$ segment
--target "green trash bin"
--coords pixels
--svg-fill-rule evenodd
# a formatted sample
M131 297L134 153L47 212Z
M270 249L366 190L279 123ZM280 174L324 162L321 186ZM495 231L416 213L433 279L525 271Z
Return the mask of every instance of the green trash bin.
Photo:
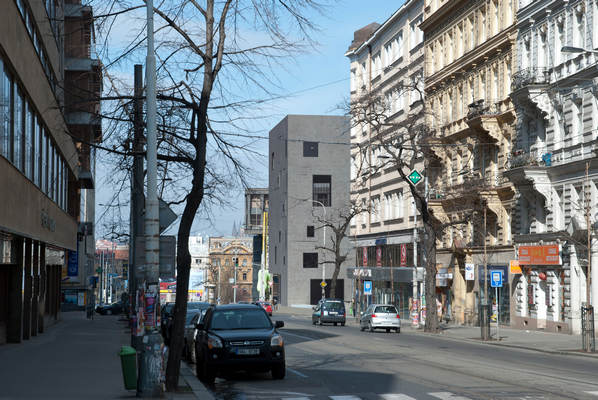
M129 346L122 346L119 354L121 361L122 370L125 388L128 390L132 390L137 388L137 368L136 363L137 353L135 349Z

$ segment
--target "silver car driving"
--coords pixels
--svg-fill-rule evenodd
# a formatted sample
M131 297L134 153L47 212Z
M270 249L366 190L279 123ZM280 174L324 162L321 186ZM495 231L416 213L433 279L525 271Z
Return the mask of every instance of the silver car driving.
M388 304L372 304L361 314L360 321L360 330L363 331L367 328L371 333L376 329L386 329L387 333L394 329L398 333L400 332L401 324L400 316L395 306Z

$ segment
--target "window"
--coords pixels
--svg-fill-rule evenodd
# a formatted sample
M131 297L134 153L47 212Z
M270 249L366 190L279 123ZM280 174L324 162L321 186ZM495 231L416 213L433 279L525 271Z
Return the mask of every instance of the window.
M12 80L8 72L4 68L2 61L0 59L0 154L12 162L12 154L11 147L12 143L11 138L12 116L11 112L12 90Z
M280 244L281 240L281 232L279 229L278 234L278 241Z
M242 262L242 266L247 266L247 259L243 259Z
M16 95L14 101L14 122L13 153L13 164L21 171L23 171L23 148L24 126L23 94L19 88L15 88Z
M573 36L573 46L585 48L585 21L583 17L583 12L576 12L574 19Z
M24 170L25 176L31 180L33 180L32 172L33 170L33 135L34 113L32 109L29 101L25 101L25 122L24 120L25 127L24 150Z
M410 28L410 49L412 49L419 45L422 41L423 37L422 32L419 28L419 24L421 23L421 17L411 23Z
M315 231L314 226L307 226L307 230L306 235L308 237L314 237L315 235Z
M351 92L355 91L357 87L356 77L356 73L355 69L352 69L350 73L350 88Z
M41 141L40 134L41 136L41 127L39 117L35 116L33 121L34 127L33 144L33 148L32 152L33 156L33 181L36 186L40 187L40 173L41 149L40 145Z
M555 25L555 27L554 37L555 43L554 48L556 49L554 52L554 61L553 59L554 66L559 65L561 62L561 53L560 49L562 48L562 43L564 42L563 31L563 25L558 23L558 19Z
M540 69L546 66L546 34L544 33L539 33L538 42L538 54L537 65Z
M318 142L312 142L304 141L303 144L303 156L306 157L318 157Z
M313 200L321 203L325 206L331 206L331 175L313 175L312 187L313 195Z
M373 71L372 76L376 77L381 74L382 66L381 60L381 56L380 52L377 52L373 57Z
M242 273L242 280L245 281L247 280L247 273L243 272L245 273Z
M376 223L380 222L380 198L381 197L377 196L376 197L372 197L371 202L371 221L372 223Z
M47 194L48 188L48 141L47 132L44 128L41 132L41 147L40 145L41 153L40 157L41 163L41 188L42 192Z
M318 266L318 253L303 253L303 268L317 268Z

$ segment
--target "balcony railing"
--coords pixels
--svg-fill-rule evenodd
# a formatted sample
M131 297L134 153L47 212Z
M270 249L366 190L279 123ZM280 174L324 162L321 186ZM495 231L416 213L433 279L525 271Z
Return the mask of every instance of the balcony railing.
M498 101L487 101L483 99L480 99L468 105L468 110L467 119L473 119L477 117L484 116L500 115L502 112L501 103Z
M550 76L548 68L532 67L534 68L528 68L522 69L514 73L512 78L511 89L514 91L525 87L529 85L536 84L545 84L549 83Z
M511 155L507 161L506 168L510 170L521 167L534 166L548 166L548 167L552 165L552 153L542 151L538 150L527 151L521 150L515 150Z

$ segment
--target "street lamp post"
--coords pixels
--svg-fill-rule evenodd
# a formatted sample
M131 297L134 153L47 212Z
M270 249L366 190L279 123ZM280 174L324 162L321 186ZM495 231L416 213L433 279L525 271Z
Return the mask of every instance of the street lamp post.
M317 200L312 199L312 203L316 203L320 205L322 207L324 214L323 240L323 259L324 257L322 264L323 267L322 272L322 280L321 284L322 290L322 299L326 298L325 297L325 272L326 268L325 257L326 252L325 248L326 242L326 216L327 214L325 205L321 202Z

